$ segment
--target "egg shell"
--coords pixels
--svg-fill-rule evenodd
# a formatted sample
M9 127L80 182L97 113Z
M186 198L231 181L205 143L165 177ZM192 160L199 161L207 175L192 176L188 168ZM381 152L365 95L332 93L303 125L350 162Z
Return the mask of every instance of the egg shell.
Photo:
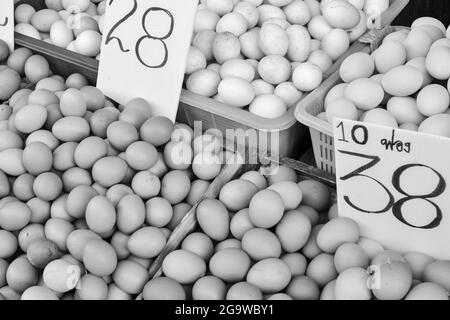
M123 260L118 264L113 276L114 283L122 290L128 294L136 294L141 293L148 279L148 274L146 269L137 263L129 260Z
M307 263L308 264L306 259L302 254L298 253L287 253L283 255L282 255L280 259L286 263L290 269L291 273L293 277L303 275L305 275L307 267Z
M76 286L79 280L81 275L81 271L79 267L61 259L50 262L45 268L43 274L43 280L46 286L52 290L60 293L64 293L73 290Z
M396 67L401 66L406 62L406 50L404 46L398 42L390 41L382 44L373 54L375 62L376 69L380 74L384 74Z
M54 22L51 27L49 31L50 33L50 39L53 44L60 47L65 48L74 40L74 35L72 31L68 26L66 22L62 20L57 20L59 21Z
M368 111L364 116L363 121L367 123L371 123L373 124L386 126L394 128L398 128L398 124L396 120L393 115L384 109L378 108Z
M65 117L59 120L53 125L52 130L53 135L58 139L64 142L78 142L84 139L89 136L90 130L89 124L84 118L72 116L68 116L70 117Z
M346 83L342 83L335 86L327 93L324 104L325 104L325 110L327 110L328 105L334 100L340 99L341 98L345 98L345 93L346 87L349 85Z
M65 220L56 218L48 219L45 225L45 234L46 238L54 242L62 252L67 250L67 240L70 233L74 230L74 226L69 222Z
M23 149L23 144L24 144L22 139L18 134L18 133L8 130L0 130L0 152L1 152L7 149Z
M14 14L16 22L23 23L30 23L31 18L36 11L35 8L28 4L21 4L16 7Z
M172 205L177 204L181 202L186 198L189 193L190 187L190 180L185 171L175 170L166 174L163 178L161 184L161 196L169 201Z
M382 81L382 85L386 92L394 96L398 96L403 97L411 95L417 92L421 87L423 83L423 76L421 72L415 68L410 66L400 66L394 68L387 73L384 77Z
M336 280L335 289L335 296L336 300L371 300L372 294L368 286L370 276L366 270L361 268L352 268L346 270L338 276Z
M248 231L254 228L254 226L251 222L248 213L248 209L243 209L235 214L232 218L230 224L230 231L231 233L236 239L241 240L244 234Z
M287 294L295 300L317 300L320 295L320 290L317 284L311 279L305 276L298 276L293 278L286 290Z
M121 182L125 176L127 168L126 162L118 157L106 157L97 161L94 165L92 169L92 176L94 180L100 184L105 187L110 187Z
M450 269L450 265L449 261L436 261L427 265L424 271L423 276L423 280L426 282L432 282L437 284L441 286L448 291L450 287L450 279L448 275L448 270Z
M30 144L26 146L23 152L22 158L23 164L26 170L30 173L36 176L40 174L48 171L52 168L53 160L53 155L51 151L48 146L40 142L36 142Z
M241 78L250 82L254 80L255 76L255 70L252 65L248 62L244 60L238 59L232 59L225 62L222 66L220 71L220 75L222 79L230 77L234 77Z
M189 284L193 283L206 274L206 264L200 257L193 253L183 250L176 250L166 256L162 265L162 268L165 275L177 281L182 284Z
M262 79L268 83L274 85L276 85L286 81L290 78L291 74L291 67L289 61L284 57L280 55L268 55L262 59L258 65L258 72Z
M426 58L426 63L427 69L431 76L432 76L436 79L441 80L448 80L450 77L450 48L444 46L440 46L432 49L428 54Z
M373 58L368 54L363 52L359 52L351 55L344 60L341 65L340 70L340 75L342 80L349 83L357 79L364 78L368 78L372 76L375 70L375 64Z
M329 206L331 197L329 189L323 184L314 180L304 180L298 183L298 185L302 192L303 197L302 198L302 205L309 206L316 210L320 212L326 210Z
M250 83L243 79L235 77L230 77L221 81L218 87L218 93L224 103L228 104L235 107L243 107L249 104L253 101L255 94L253 89Z
M4 259L9 258L14 255L18 248L18 241L17 239L12 233L5 230L0 230L0 259Z
M27 257L32 265L38 268L43 268L50 262L59 258L60 254L58 246L53 242L47 239L36 239L30 243L27 249Z
M433 258L425 254L421 253L408 253L404 255L404 257L408 264L410 266L413 273L413 279L422 280L423 278L424 272L427 266L435 261L434 260Z
M419 93L417 97L417 106L419 111L424 115L429 117L438 114L444 113L448 109L450 104L450 100L449 91L445 87L438 84L432 84L423 88Z
M30 22L38 31L43 32L49 32L51 28L52 25L59 20L60 20L60 16L56 10L48 9L43 9L38 11L31 16Z
M228 291L226 296L226 300L232 300L230 301L237 300L262 300L263 296L261 290L247 282L239 282L230 287Z
M79 34L73 43L78 53L91 57L93 57L99 54L101 45L102 35L98 32L94 30L86 30Z
M367 14L363 11L359 10L360 19L358 24L354 27L349 30L348 30L350 42L352 43L359 39L359 38L365 34L368 28L368 18Z
M292 75L292 79L294 84L300 91L307 92L313 91L315 89L320 85L323 79L323 74L321 69L317 66L309 62L305 62L297 66L294 71Z
M45 235L44 226L40 224L29 224L29 225L21 230L18 235L17 238L19 245L20 249L24 252L26 252L30 243L37 239L44 238L45 238Z
M47 301L54 300L59 300L57 296L51 289L41 286L33 286L24 291L21 297L21 300L29 301L36 300L49 300Z
M218 278L211 276L207 276L198 280L194 285L192 289L192 296L194 300L225 300L226 292L226 286L224 282Z
M250 258L248 256L243 250L234 248L227 248L219 251L213 255L209 263L209 268L211 273L215 276L226 282L235 282L242 281L246 276L250 268L251 264Z
M161 277L154 279L150 280L145 286L143 290L143 296L144 300L186 300L186 295L185 291L180 283L170 278L166 277Z
M37 55L34 55L27 59L27 60L24 67L24 72L28 80L32 82L32 83L36 83L45 78L50 74L50 68L48 63L46 59L41 56Z
M325 34L322 40L321 45L321 49L326 52L329 57L333 59L333 61L337 60L340 56L346 52L350 46L350 40L348 34L344 30L340 29L333 29L326 34Z
M217 34L214 40L213 45L213 54L216 61L220 64L222 64L228 60L233 59L239 57L241 48L239 39L233 34L229 32L224 32L226 33L221 33Z
M113 147L120 151L125 151L127 147L131 145L134 142L138 141L139 135L136 128L132 124L122 121L115 121L108 126L106 134L109 141ZM141 130L145 130L144 125L141 128Z
M349 83L345 90L345 97L349 100L353 102L360 109L366 111L374 109L380 105L384 98L384 94L383 87L374 80L364 78L360 78Z
M211 257L214 252L214 246L212 240L205 234L200 232L196 232L191 234L182 241L181 249L191 252L196 254L206 261L208 261Z
M376 298L380 300L400 300L404 298L410 289L412 284L412 272L409 266L405 263L393 261L395 262L389 262L380 266L379 271L378 268L372 276L372 291Z
M94 196L89 202L86 208L85 217L87 223L89 227L89 229L99 234L105 233L111 231L114 227L116 223L116 211L113 205L106 197L102 196Z
M248 25L247 21L244 16L239 13L235 12L230 12L221 17L216 26L216 33L230 32L238 37L247 31Z
M14 148L10 148L0 152L0 169L6 174L10 176L19 176L25 173L26 169L24 167L22 162L23 156L23 150L18 149Z
M334 261L335 267L339 274L346 270L354 267L367 268L370 262L370 258L359 244L347 243L340 246L337 250L335 254Z
M341 118L351 120L357 120L358 116L358 111L355 104L347 99L343 98L338 98L340 99L336 99L329 103L326 109L326 113L324 114L325 120L329 122L329 123L333 123L333 118Z
M21 202L17 201L13 201L5 204L0 208L0 227L7 231L17 231L25 227L30 222L31 216L31 209L25 204Z
M335 295L335 288L336 280L334 280L326 284L326 285L322 290L320 297L320 300L328 301L332 301L336 300Z
M28 261L25 256L20 256L14 260L10 263L6 272L6 281L9 287L15 291L19 293L24 292L28 288L37 284L38 280L38 275L37 271Z
M371 239L361 237L358 242L358 244L364 251L369 257L371 260L380 253L384 251L384 248L377 242Z
M204 96L210 97L215 95L218 91L218 87L221 80L220 76L216 72L209 70L198 70L190 75L186 83L186 88L190 91L197 94Z
M224 185L220 192L219 197L220 201L230 210L236 212L248 207L251 199L258 191L256 187L252 182L245 180L237 179L239 180L234 180Z
M44 106L31 104L26 106L25 106L19 110L15 116L14 120L15 128L20 132L28 134L32 132L36 131L43 127L47 119L47 111Z
M311 224L308 218L302 213L298 211L291 211L286 213L276 228L276 233L284 250L291 253L298 251L305 245L309 238L311 231Z
M399 124L412 123L419 125L425 118L421 112L420 114L417 104L416 99L409 97L392 97L387 104L387 110L394 116L396 120Z
M79 229L71 232L68 237L66 242L68 251L74 258L81 261L83 258L83 253L86 246L90 240L101 240L100 236L89 230L85 230Z
M281 219L283 215L284 211L284 205L283 198L277 192L270 190L264 190L255 194L251 200L249 206L249 214L250 220L255 226L263 228L270 228L276 225Z
M425 31L417 29L413 29L408 35L404 43L406 50L407 56L407 60L410 60L414 58L421 57L426 57L429 51L433 41L429 35Z
M358 240L360 234L358 225L352 220L347 218L338 218L331 221L324 225L317 235L317 243L320 248L324 251L328 253L334 253L341 244L346 243L356 243Z
M294 25L306 25L310 20L312 16L312 14L310 8L306 2L304 1L290 1L290 3L286 5L283 9L286 15L288 22Z
M74 188L69 194L66 203L66 207L68 214L74 218L80 218L84 217L87 206L91 199L98 195L97 191L91 187L86 185L82 185Z
M313 39L322 40L325 36L325 35L333 29L326 21L324 17L322 15L318 15L313 17L312 18L308 24L308 30Z
M271 258L260 261L253 266L249 271L247 277L247 282L255 286L265 293L273 293L278 292L286 288L289 283L291 279L291 275L289 267L282 260L278 259Z
M111 275L116 268L117 264L117 256L113 248L106 242L102 240L94 240L89 241L85 247L83 254L83 262L87 270L93 274L101 277Z
M118 114L114 113L110 110L106 109L102 109L95 111L89 121L91 128L93 134L97 136L102 138L106 138L107 134L107 129L111 123L112 123L118 120L119 116Z
M413 21L411 28L414 29L415 29L421 26L428 25L430 25L436 27L441 30L445 35L446 31L446 28L444 24L442 22L435 18L431 17L421 17Z
M259 12L259 21L258 26L262 26L263 23L273 18L277 18L285 20L287 20L286 14L285 14L281 8L268 4L264 4L257 6L257 8Z
M106 283L102 278L90 274L86 274L80 279L78 288L76 290L76 294L79 300L105 300L108 294L108 287Z
M421 283L411 289L411 290L405 298L405 300L443 300L448 300L448 294L446 290L440 286L433 283L428 282L424 283Z
M337 278L338 274L334 264L333 256L329 254L323 253L315 257L309 264L306 271L306 276L315 282L319 287L323 288L327 284L333 280Z
M285 104L282 99L275 95L271 94L264 94L255 98L255 100L250 104L249 111L254 114L263 118L272 119L276 119L281 117L286 113L287 109Z
M358 24L360 20L360 16L358 10L352 5L348 2L343 0L335 0L337 1L332 1L325 5L322 9L322 13L324 17L328 24L334 28L349 29L353 28Z
M438 136L446 137L450 137L450 115L446 114L439 114L430 117L426 119L420 124L419 128L419 132L425 133Z
M136 231L136 232L132 234L128 242L128 248L132 254L142 258L152 258L157 256L161 252L164 247L166 243L166 239L164 235L158 228L152 227L146 227Z
M298 207L302 200L302 194L301 190L297 184L293 182L288 181L284 182L280 182L272 185L267 190L272 190L277 192L282 198L285 205L285 210L292 210Z
M259 42L260 32L260 28L255 28L245 33L239 37L240 45L240 49L243 55L249 58L259 60L263 58L264 54L260 47Z
M210 185L210 182L199 179L192 182L190 191L188 196L186 200L190 205L194 205L196 202L200 200L203 195Z
M204 199L199 205L196 213L198 222L203 231L214 240L219 241L225 240L229 233L229 215L228 211L222 202L216 200L208 199Z
M265 229L256 228L250 230L245 233L242 239L242 248L253 260L258 261L263 260L269 258L279 258L281 254L281 244L275 234L270 231Z

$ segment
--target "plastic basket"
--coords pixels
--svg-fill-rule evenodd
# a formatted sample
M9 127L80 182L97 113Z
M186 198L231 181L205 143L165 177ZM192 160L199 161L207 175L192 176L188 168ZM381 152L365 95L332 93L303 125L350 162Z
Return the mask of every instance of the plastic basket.
M193 126L195 121L202 121L202 130L215 129L220 131L225 138L229 131L240 129L245 133L249 129L257 131L257 139L250 139L246 141L246 148L257 149L262 153L271 153L298 159L309 145L305 139L307 128L297 121L295 115L295 107L291 108L284 116L276 119L266 119L239 108L235 108L208 98L183 90L180 99L180 104L177 116L177 121ZM73 72L79 72L86 76L92 83L96 83L98 61L39 40L34 39L27 36L16 33L16 43L21 46L30 48L39 53L46 55L51 54L59 59L74 65ZM390 8L380 16L380 26L389 25L401 12L410 0L390 0ZM328 77L333 74L348 55L360 51L364 46L356 41L349 49L333 66L327 73L324 78ZM27 3L38 9L45 8L45 0L21 0L16 4ZM276 149L272 148L272 141Z
M309 127L313 149L317 167L326 172L331 174L335 174L335 166L334 147L333 130L331 124L318 118L317 115L325 111L324 106L324 101L329 91L335 86L343 82L340 77L338 70L333 75L328 78L319 88L314 91L307 97L299 103L296 109L296 117L298 121ZM406 27L396 27L388 26L381 30L372 31L368 33L360 39L360 43L365 44L364 48L362 48L361 52L371 53L379 47L386 36L391 33Z

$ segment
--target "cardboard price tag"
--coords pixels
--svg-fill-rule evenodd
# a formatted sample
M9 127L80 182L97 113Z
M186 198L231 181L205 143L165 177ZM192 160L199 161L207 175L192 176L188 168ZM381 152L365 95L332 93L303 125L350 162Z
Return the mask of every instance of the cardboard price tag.
M339 214L353 219L360 225L362 236L378 241L386 248L403 252L423 252L437 259L450 260L450 139L347 120L334 119L334 133Z
M0 39L4 40L8 45L11 51L15 50L14 49L14 0L1 0L0 3Z
M163 115L175 121L184 77L185 65L193 30L193 26L198 0L110 0L107 5L97 86L108 96L120 103L125 104L135 97L145 98L152 106L154 115Z

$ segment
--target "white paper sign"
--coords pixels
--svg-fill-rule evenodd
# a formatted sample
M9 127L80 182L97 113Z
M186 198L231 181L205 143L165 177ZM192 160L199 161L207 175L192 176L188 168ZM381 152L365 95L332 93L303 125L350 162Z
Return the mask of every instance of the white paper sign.
M352 121L336 119L334 123L334 132L338 201L340 215L354 219L360 226L362 235L380 242L385 248L402 252L420 252L428 254L437 259L450 260L450 139Z
M0 0L0 39L4 40L8 45L11 51L15 50L14 49L14 0Z
M154 115L163 115L175 121L184 77L185 65L193 30L193 26L198 0L110 0L106 11L105 24L97 85L106 95L120 103L125 104L132 99L138 97L146 99L152 106Z

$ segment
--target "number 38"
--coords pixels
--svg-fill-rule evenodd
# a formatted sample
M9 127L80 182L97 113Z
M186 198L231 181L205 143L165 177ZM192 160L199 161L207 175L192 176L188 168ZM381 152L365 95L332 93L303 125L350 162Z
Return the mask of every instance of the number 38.
M441 174L435 170L427 166L420 164L411 164L400 167L394 173L392 179L392 183L395 189L405 197L396 202L395 203L394 197L387 187L374 178L362 173L379 163L380 158L375 156L369 156L361 154L344 151L339 151L340 153L372 160L370 163L341 178L342 181L346 181L358 177L373 181L381 187L389 198L388 202L385 208L377 211L372 211L361 208L355 205L348 196L344 196L344 200L348 205L354 209L364 213L375 214L379 214L384 213L392 209L393 215L401 222L411 227L421 229L433 229L439 226L443 218L441 209L433 202L429 199L435 198L443 194L446 188L446 184L445 180ZM439 181L435 189L431 193L422 195L412 195L405 191L400 182L402 176L407 170L420 167L429 169L438 177ZM405 204L413 200L417 200L417 199L425 201L432 205L436 211L435 217L429 224L422 226L417 226L410 223L406 219L402 210Z

